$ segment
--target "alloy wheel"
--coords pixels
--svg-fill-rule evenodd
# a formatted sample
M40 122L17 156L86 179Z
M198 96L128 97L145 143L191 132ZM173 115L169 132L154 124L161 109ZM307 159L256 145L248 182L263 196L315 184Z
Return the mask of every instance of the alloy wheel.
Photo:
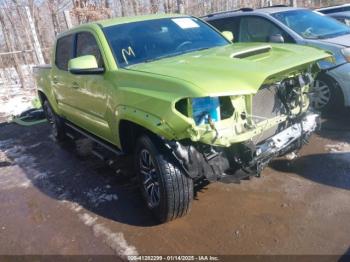
M159 184L158 177L154 160L149 151L145 149L142 149L140 153L140 170L142 177L142 183L147 201L147 203L150 208L154 208L158 206L160 202L160 189Z
M315 82L312 90L313 92L311 99L311 103L312 107L318 110L322 109L327 106L331 99L331 91L329 86L324 82L320 80L316 80Z

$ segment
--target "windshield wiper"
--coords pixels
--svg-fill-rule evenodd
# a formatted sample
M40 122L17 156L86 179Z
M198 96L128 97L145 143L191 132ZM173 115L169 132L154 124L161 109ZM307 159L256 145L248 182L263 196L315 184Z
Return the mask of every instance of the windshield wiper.
M178 52L170 54L157 57L144 60L143 63L147 63L162 59L171 57L184 54L192 52L195 52L204 50L212 48L213 47L202 47L204 48L192 49L186 51Z
M204 48L195 49L191 50L194 52L206 50L214 47L202 47Z
M170 54L157 57L144 60L143 63L147 63L162 59L171 57L176 56L184 53L182 52L178 52Z

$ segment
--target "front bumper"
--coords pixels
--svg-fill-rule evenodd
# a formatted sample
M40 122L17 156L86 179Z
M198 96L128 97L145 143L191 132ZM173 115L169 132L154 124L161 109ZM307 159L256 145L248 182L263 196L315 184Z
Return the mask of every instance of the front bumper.
M350 106L350 63L346 63L333 69L327 72L327 74L337 81L338 84L341 89L344 96L344 105L348 107Z
M229 148L212 146L198 143L194 143L166 142L167 147L172 150L173 155L187 174L194 179L204 177L210 181L236 182L243 178L251 176L259 176L264 167L275 157L281 156L299 149L307 142L310 136L319 126L320 120L318 114L308 112L298 119L294 119L292 124L282 131L256 145L250 141L231 145Z
M270 138L266 140L261 144L256 146L256 154L255 154L257 158L261 158L283 154L282 152L286 151L289 147L299 141L299 142L306 137L310 136L319 126L320 120L319 115L314 113L310 113L302 118L300 122L296 123L277 134Z

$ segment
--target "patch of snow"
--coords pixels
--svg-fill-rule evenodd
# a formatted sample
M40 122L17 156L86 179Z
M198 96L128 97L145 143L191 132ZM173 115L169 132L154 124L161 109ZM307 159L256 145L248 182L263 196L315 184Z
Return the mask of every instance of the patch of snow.
M0 174L0 189L9 189L21 187L22 188L27 188L32 185L31 181L28 176L41 180L47 176L47 173L39 172L36 168L35 158L25 153L26 150L24 146L15 145L15 140L10 139L0 141L0 159L6 160L7 162L11 161L11 166L2 168L2 172ZM14 170L15 168L19 169L23 172L17 172Z
M117 255L124 257L132 255L139 255L135 247L128 244L125 238L123 233L119 232L114 232L104 225L100 223L97 223L98 218L97 216L93 216L87 213L81 213L82 207L78 204L65 201L61 201L64 203L73 211L78 214L79 219L87 226L91 227L95 236L102 238L105 243L116 252Z
M86 195L89 199L90 203L94 205L96 207L105 202L108 202L119 199L117 198L119 197L115 194L108 194L105 190L105 188L101 188L97 187L87 192L86 191Z
M48 175L48 173L38 173L33 176L35 180L39 180L46 179Z
M0 69L0 80L4 80L4 82L0 83L0 117L8 117L18 115L24 111L28 109L32 108L32 101L36 96L36 92L35 85L33 79L32 69L33 65L22 65L21 70L24 76L24 87L21 86L18 76L16 72L15 68L8 68Z
M69 208L73 211L78 213L79 212L83 209L83 207L77 203L73 202L69 202L65 200L62 202L67 203L68 203Z
M39 145L42 145L42 142L38 142L38 143L31 145L26 148L31 149L41 146Z
M91 226L96 222L97 218L98 217L94 217L86 213L82 214L79 214L79 218L83 221L85 225L90 226Z
M341 143L334 144L330 144L325 146L326 150L332 153L339 153L346 152L350 152L350 144L345 142L339 142Z
M22 95L18 95L18 96L6 99L2 99L1 103L0 104L0 115L5 116L16 116L29 109L33 107L31 102L34 98L35 96Z
M134 246L130 246L125 239L123 233L118 232L117 234L113 232L102 224L96 224L93 226L93 230L96 237L104 237L106 243L119 255L125 257L125 256L138 255L138 253L135 247Z
M15 142L11 139L6 139L8 140L0 140L0 148L3 148L8 147L8 146L13 144Z

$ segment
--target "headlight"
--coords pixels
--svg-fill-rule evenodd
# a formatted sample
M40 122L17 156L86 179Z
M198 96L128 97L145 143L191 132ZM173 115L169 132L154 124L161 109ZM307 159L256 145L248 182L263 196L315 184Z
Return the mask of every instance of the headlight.
M347 62L350 62L350 48L345 48L341 50L341 51L345 58Z
M220 121L221 116L220 109L220 102L218 97L204 97L200 98L193 98L192 101L192 116L195 121L196 125L208 124L210 121L215 122Z
M197 126L211 123L220 121L229 118L233 115L234 110L231 99L228 95L223 97L209 97L189 98L181 99L175 104L175 108L181 113L186 116L192 118L195 122Z

